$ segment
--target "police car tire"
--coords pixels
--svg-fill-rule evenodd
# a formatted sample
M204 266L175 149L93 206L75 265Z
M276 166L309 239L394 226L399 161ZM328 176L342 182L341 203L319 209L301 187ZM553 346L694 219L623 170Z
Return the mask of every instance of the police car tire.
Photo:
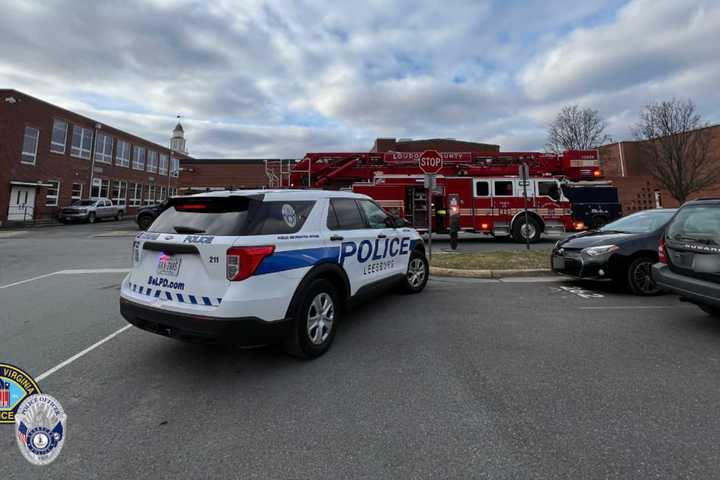
M293 325L291 335L286 341L283 346L286 352L301 359L311 359L319 357L328 350L335 336L340 318L341 310L340 297L336 288L327 280L322 278L312 281L301 294L301 300L292 315ZM332 299L334 314L332 325L327 337L321 344L314 344L309 337L307 325L308 316L313 300L322 293L326 294Z
M426 256L421 252L416 250L411 253L408 265L408 271L413 261L419 259L423 264L424 271L425 273L421 283L415 286L411 285L408 273L404 278L402 286L403 292L410 294L420 293L426 286L429 276L429 265Z

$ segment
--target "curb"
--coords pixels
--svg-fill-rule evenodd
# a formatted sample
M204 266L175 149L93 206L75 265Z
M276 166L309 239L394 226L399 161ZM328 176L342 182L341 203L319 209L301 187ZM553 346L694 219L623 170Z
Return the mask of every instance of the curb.
M552 276L556 275L549 269L532 269L510 270L475 270L453 269L438 267L431 267L429 272L433 275L451 277L474 278L483 278L487 279L513 277L536 277Z

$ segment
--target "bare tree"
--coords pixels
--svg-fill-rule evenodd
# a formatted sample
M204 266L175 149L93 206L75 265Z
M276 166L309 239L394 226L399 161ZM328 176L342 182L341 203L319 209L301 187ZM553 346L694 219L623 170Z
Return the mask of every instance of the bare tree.
M572 149L579 150L589 150L611 142L610 136L604 133L607 126L605 121L600 115L598 111L590 108L581 109L578 105L564 106L549 128L546 149L552 152L559 153L563 151Z
M636 139L641 140L640 147L645 155L645 166L654 179L681 203L686 201L690 195L720 183L720 171L710 155L710 133L692 101L688 99L685 103L674 98L672 100L647 105L640 115L640 121L637 125L634 132Z

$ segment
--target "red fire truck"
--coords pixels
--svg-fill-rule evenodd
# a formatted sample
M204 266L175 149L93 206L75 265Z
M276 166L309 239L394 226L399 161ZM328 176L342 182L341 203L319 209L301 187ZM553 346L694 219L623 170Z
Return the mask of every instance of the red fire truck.
M534 152L439 152L444 162L436 177L438 183L431 191L432 198L428 200L423 175L417 164L422 152L354 153L308 153L303 160L294 164L282 186L298 188L350 188L356 192L369 195L388 211L405 218L418 230L427 231L429 217L431 231L441 233L449 232L452 217L458 218L458 230L502 236L511 236L518 241L524 241L527 235L533 242L539 240L542 233L555 233L585 229L585 224L573 218L571 202L563 195L562 186L564 182L590 182L602 179L597 151L567 151L560 155ZM519 165L528 164L529 179L526 186L518 175ZM524 191L526 187L529 213L526 225L524 213Z

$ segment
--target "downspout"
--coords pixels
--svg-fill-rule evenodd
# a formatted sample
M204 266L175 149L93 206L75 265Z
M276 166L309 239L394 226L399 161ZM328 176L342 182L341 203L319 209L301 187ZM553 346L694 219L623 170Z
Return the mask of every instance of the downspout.
M625 172L624 157L623 153L622 142L618 142L619 156L620 159L621 177L625 177Z

